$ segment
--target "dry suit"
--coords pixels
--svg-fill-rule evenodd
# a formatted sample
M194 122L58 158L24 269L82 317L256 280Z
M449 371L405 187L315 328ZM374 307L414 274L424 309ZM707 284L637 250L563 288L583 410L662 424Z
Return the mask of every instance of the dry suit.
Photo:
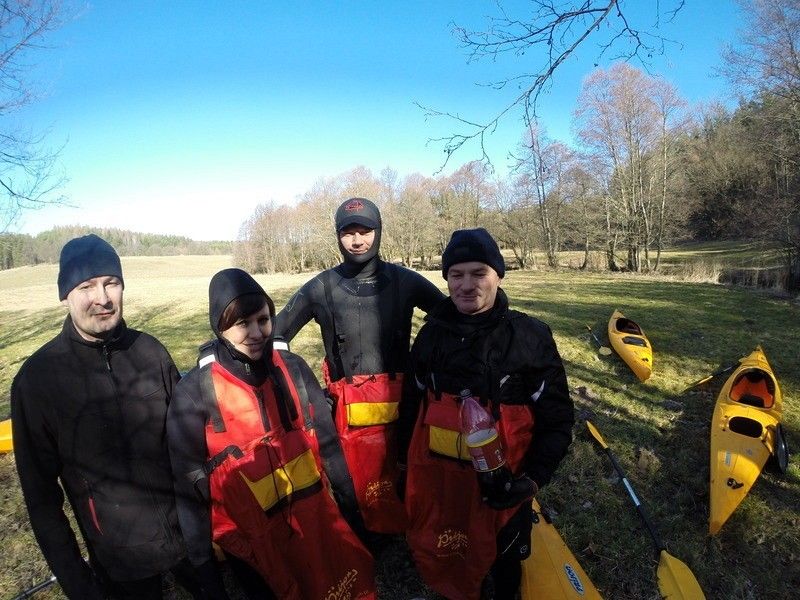
M431 588L452 600L477 600L490 569L497 570L495 598L513 597L519 584L520 562L530 554L530 502L500 510L493 509L485 502L461 432L459 419L460 391L468 387L497 421L497 427L509 470L517 477L528 475L540 488L548 482L570 443L574 416L564 368L548 326L523 313L509 309L506 294L498 288L496 303L491 310L471 316L460 313L449 298L429 314L411 350L411 368L401 405L398 434L400 459L407 463L406 503L410 520L407 538L420 574ZM509 589L502 593L496 591L505 585Z
M167 418L170 452L175 474L179 516L192 564L202 565L213 555L212 542L258 571L276 597L293 599L374 598L373 559L343 518L333 498L326 467L344 473L340 450L325 398L313 373L301 358L288 352L272 351L269 343L261 360L251 362L223 339L215 324L224 307L238 295L262 289L244 272L232 269L234 286L210 286L211 322L219 339L201 349L199 364L179 384Z
M375 230L375 238L368 253L353 256L339 244L344 262L315 276L293 295L277 316L274 334L276 340L291 341L301 328L313 319L319 324L325 351L323 375L333 406L334 418L355 491L355 501L347 499L341 508L357 528L362 518L367 530L382 533L398 533L405 529L405 510L396 493L395 486L398 476L396 454L396 426L403 374L407 367L413 310L416 306L427 312L445 297L430 281L412 270L380 260L378 253L381 231L380 215L376 206L364 198L353 198L342 204L336 214L336 234L349 225L361 225Z

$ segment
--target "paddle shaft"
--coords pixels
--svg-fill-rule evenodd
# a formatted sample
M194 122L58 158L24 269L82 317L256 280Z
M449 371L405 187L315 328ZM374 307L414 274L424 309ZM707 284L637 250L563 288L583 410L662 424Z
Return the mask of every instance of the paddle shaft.
M609 349L605 346L604 346L588 324L586 324L586 327L590 333L591 336L597 345L599 349Z
M733 364L720 369L692 383L683 390L683 393L693 388L703 384L720 375L727 372L732 370L739 365L739 362Z
M31 597L38 592L48 587L53 584L57 581L55 576L51 575L49 579L45 580L22 592L18 595L13 598L13 600L23 600Z
M665 546L659 534L643 506L631 484L627 478L623 470L616 457L607 445L604 449L611 461L615 469L621 478L624 485L648 531L652 538L658 552L665 550Z

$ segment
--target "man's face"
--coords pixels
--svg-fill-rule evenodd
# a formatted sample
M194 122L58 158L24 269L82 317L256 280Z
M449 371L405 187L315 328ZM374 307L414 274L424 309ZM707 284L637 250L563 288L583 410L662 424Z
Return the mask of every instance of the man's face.
M362 255L369 251L375 239L375 230L361 225L350 225L339 231L339 238L341 245L345 251L354 256Z
M495 270L484 263L478 262L467 262L456 264L450 267L447 273L447 280L448 288L451 298L459 312L469 315L477 314L490 309L494 306L498 288L501 280Z
M106 339L121 321L123 305L123 284L116 276L100 276L85 281L73 288L62 302L68 309L74 325L80 336L89 341L100 341Z

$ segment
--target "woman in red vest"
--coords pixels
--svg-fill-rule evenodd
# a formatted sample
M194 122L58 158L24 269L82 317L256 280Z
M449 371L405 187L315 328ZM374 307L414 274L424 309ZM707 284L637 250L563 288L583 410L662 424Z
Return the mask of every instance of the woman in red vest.
M325 399L313 372L298 355L272 349L272 323L275 313L273 301L253 278L241 269L226 269L213 276L209 289L209 317L216 339L202 347L197 366L180 381L168 411L167 428L176 489L179 518L191 558L211 597L226 598L213 558L213 540L236 565L259 574L273 594L281 599L374 598L373 559L341 516L328 488L347 485L343 461ZM250 581L248 596L264 597L268 591L258 589Z

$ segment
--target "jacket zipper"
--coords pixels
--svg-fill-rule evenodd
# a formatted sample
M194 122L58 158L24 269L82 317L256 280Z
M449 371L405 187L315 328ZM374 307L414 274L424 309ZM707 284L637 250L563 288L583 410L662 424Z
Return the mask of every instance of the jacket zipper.
M91 486L85 478L84 483L87 491L88 503L88 507L92 521L97 531L103 536L103 532L98 519L93 493Z

